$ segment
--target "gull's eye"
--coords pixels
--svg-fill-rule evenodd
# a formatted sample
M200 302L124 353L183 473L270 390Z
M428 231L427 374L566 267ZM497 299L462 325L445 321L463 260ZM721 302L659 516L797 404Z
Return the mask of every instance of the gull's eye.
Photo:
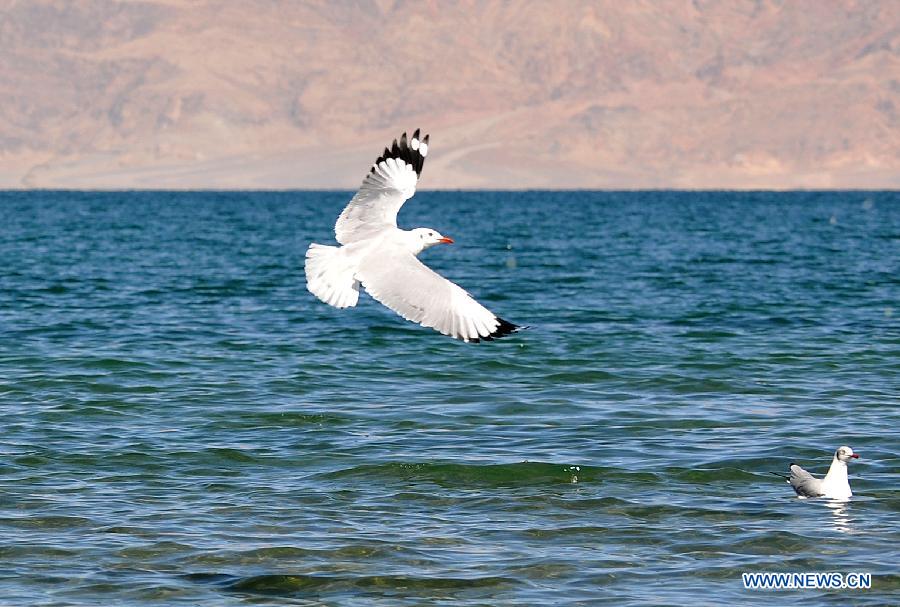
M429 236L433 236L434 234L433 232L429 232L428 234Z

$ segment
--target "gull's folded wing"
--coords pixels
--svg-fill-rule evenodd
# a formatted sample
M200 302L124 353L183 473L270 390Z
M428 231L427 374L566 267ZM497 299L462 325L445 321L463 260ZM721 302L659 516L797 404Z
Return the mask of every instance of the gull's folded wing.
M795 490L797 494L806 497L816 497L823 494L821 489L822 481L814 477L807 471L798 465L791 463L790 470L790 476L788 481Z

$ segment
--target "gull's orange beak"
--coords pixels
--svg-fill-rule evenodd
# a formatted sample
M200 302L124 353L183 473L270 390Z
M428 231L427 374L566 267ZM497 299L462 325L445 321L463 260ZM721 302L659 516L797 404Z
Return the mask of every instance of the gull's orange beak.
M447 237L443 237L437 242L447 244L453 244L454 242L452 238Z

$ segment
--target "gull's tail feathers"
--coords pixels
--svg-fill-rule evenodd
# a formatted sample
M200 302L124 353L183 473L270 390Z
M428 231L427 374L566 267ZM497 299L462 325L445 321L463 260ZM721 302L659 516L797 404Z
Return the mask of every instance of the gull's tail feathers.
M356 270L353 264L339 247L323 245L312 243L309 247L306 254L305 269L308 290L325 303L338 308L354 307L358 301L360 284L354 276Z

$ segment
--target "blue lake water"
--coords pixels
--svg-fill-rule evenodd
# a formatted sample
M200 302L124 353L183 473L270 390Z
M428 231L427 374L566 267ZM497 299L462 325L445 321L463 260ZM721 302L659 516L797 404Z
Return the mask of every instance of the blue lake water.
M703 193L643 192L421 192L400 212L401 225L434 227L457 242L425 251L421 258L506 319L532 328L492 343L464 344L404 321L363 294L354 310L333 310L306 292L302 258L310 241L333 244L332 226L350 193L4 192L0 202L0 605L670 605L703 604L887 605L900 602L900 194L891 192ZM773 474L793 461L822 474L841 443L862 454L850 470L854 499L845 505L795 498L789 486ZM741 572L864 572L873 574L871 590L749 591L742 587Z

